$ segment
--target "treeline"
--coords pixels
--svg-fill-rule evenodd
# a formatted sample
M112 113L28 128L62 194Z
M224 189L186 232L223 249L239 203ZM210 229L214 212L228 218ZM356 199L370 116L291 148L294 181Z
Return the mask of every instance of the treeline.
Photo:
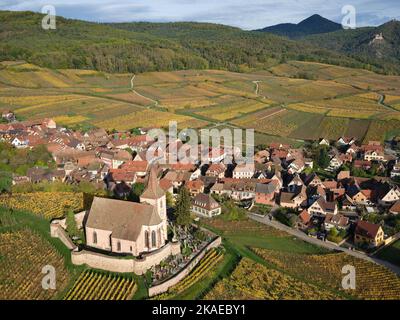
M244 31L236 28L213 24L195 23L140 23L100 24L57 17L57 30L42 30L41 25L42 15L30 12L18 12L0 11L0 18L0 60L24 60L43 67L60 68L93 69L108 72L123 72L138 73L148 71L166 71L188 69L220 69L241 72L257 69L265 69L287 60L299 60L320 62L345 66L363 68L366 64L348 56L325 49L321 49L313 45L294 41L266 33Z

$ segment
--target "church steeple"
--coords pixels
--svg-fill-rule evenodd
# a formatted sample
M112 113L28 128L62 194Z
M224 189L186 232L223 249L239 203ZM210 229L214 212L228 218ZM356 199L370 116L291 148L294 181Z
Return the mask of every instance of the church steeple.
M165 192L163 190L160 186L158 182L157 174L157 170L155 166L153 165L150 170L149 177L147 183L147 185L141 197L143 198L150 199L158 199L164 196L165 196Z
M155 209L159 215L165 222L166 227L167 216L166 199L166 194L159 184L157 174L157 168L153 165L150 170L146 187L144 191L140 197L140 201L152 205Z

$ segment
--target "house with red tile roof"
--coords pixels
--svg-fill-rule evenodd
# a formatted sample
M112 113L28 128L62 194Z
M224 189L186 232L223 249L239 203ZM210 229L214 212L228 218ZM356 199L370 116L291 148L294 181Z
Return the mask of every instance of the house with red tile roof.
M372 248L377 247L384 242L384 233L382 227L379 225L368 222L369 221L359 220L357 223L356 228L354 234L354 242L356 245L363 246L363 245Z

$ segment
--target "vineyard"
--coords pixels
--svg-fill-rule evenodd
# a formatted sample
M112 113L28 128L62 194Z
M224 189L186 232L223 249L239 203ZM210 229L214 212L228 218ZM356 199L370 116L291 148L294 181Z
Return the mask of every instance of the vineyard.
M137 289L135 282L133 279L111 274L100 273L93 271L84 271L77 280L74 285L66 295L63 300L126 300L131 299Z
M27 229L12 232L0 233L0 300L9 299L15 300L19 299L28 300L46 300L54 298L65 289L68 283L70 276L64 265L64 259L50 244L41 237L32 231ZM56 271L56 290L44 290L41 283L44 276L41 269L47 265L52 265Z
M260 102L253 100L241 98L237 98L235 102L230 102L215 106L210 106L204 107L200 109L195 110L194 113L210 118L221 121L224 121L233 118L262 109L268 106L271 101Z
M83 209L83 194L79 193L59 192L37 192L33 193L17 193L10 196L6 195L0 196L0 205L17 210L29 211L48 219L50 219L62 217L67 209L71 209L76 212Z
M168 127L170 121L175 121L183 127L185 128L185 122L193 120L193 118L187 116L152 110L144 110L142 111L138 111L127 114L122 115L99 121L92 121L96 126L108 129L126 130L127 129L138 126L148 127L152 126L160 128L161 127ZM207 124L206 121L202 123Z
M264 116L257 114L253 114L248 117L244 117L233 122L235 124L240 125L247 128L254 128L258 131L263 133L282 136L287 137L294 131L298 128L311 122L312 123L317 124L320 122L316 119L320 119L320 115L311 113L306 113L293 110L289 110L283 109L283 111L277 112L270 115Z
M54 118L60 125L73 126L83 124L112 129L123 130L138 126L149 127L164 127L172 120L177 121L180 128L199 128L207 126L211 120L218 122L229 121L242 128L254 128L265 136L296 139L315 139L323 136L336 138L334 131L338 128L337 134L350 132L361 140L366 136L380 141L388 134L398 134L400 125L400 87L398 77L378 75L364 70L357 70L317 63L291 62L272 67L269 71L250 73L238 73L215 70L186 70L170 72L153 72L138 74L133 81L133 87L137 94L131 91L131 74L111 74L89 70L52 70L20 62L3 62L0 72L0 110L14 110L18 116L31 119ZM352 128L353 120L364 119L366 126ZM379 103L381 94L385 95L385 102L389 107ZM312 77L301 78L306 73Z
M305 300L309 299L328 300L339 299L340 297L328 291L298 280L281 272L268 268L247 258L243 258L230 276L229 278L225 278L216 284L214 288L205 296L205 300Z
M193 269L189 275L182 280L176 285L170 288L167 293L161 294L153 298L159 300L163 300L171 298L176 295L184 291L203 278L207 276L210 271L218 262L222 260L223 254L221 250L215 249L210 249L206 254L201 260L197 266Z
M382 266L341 253L318 255L307 255L277 251L254 248L253 251L265 260L284 272L293 276L327 287L337 290L343 290L341 286L343 275L341 271L343 266L348 265L354 266L356 271L356 288L354 292L347 292L351 295L361 299L375 300L382 299L386 300L399 299L400 295L400 278Z

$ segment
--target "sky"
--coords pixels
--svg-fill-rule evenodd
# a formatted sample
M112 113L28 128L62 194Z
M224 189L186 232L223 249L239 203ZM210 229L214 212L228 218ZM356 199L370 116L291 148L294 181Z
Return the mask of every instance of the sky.
M246 30L251 30L286 22L297 23L311 15L317 13L327 18L340 23L343 17L341 8L346 5L353 5L356 11L356 27L379 25L393 18L400 20L400 0L282 0L278 1L268 0L119 0L115 1L109 0L0 0L0 10L27 10L41 12L43 5L53 5L56 10L56 14L64 17L99 22L127 22L138 21L161 22L192 21L217 23L239 27Z

